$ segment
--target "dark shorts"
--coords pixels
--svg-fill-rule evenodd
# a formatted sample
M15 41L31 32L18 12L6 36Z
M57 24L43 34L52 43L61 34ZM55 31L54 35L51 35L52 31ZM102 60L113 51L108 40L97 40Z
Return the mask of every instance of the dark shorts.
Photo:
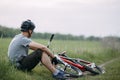
M17 70L18 69L25 71L30 71L41 61L42 55L42 51L39 49L33 52L27 56L22 57L22 58L18 63L21 65L17 66Z

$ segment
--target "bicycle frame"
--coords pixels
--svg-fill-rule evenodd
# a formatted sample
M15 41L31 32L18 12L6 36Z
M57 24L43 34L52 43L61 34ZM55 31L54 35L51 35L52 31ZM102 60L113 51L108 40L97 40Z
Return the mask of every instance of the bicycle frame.
M65 62L69 64L79 68L80 70L84 71L84 67L79 64L77 64L69 60L68 60L65 58L61 56L59 57Z
M82 71L84 72L85 70L86 72L85 65L87 66L92 66L92 63L81 59L77 59L80 61L79 62L86 64L84 65L82 64L73 62L73 60L77 60L73 58L66 57L59 55L60 59L64 61L66 63L70 65L74 66L78 68Z

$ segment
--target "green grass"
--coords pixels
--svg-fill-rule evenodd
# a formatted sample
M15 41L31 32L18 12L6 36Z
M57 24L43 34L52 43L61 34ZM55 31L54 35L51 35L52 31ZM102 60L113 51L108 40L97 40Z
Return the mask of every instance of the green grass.
M54 40L50 48L54 53L54 54L62 52L62 51L66 51L69 56L72 57L76 58L80 58L91 61L92 62L96 62L98 64L105 63L103 62L108 61L112 59L116 58L120 56L118 51L111 50L105 49L102 46L100 42L94 41L68 41ZM36 66L32 71L33 72L24 72L17 70L12 66L10 65L8 60L7 53L8 46L11 40L12 39L0 39L0 80L53 80L52 75L44 66L39 66L41 65ZM78 80L110 80L119 80L119 76L118 76L120 73L119 74L120 68L120 63L119 65L120 60L118 61L117 61L108 65L105 67L107 72L103 75L97 76L88 76L81 78L76 79ZM35 39L35 41L36 41L43 44L47 45L47 41L49 40L41 40ZM115 74L112 75L113 71Z

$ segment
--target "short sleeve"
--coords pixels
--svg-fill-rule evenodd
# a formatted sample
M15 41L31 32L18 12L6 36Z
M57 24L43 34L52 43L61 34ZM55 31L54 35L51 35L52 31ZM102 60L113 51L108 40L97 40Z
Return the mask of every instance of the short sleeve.
M28 47L30 43L32 40L28 38L23 38L21 42L23 46Z

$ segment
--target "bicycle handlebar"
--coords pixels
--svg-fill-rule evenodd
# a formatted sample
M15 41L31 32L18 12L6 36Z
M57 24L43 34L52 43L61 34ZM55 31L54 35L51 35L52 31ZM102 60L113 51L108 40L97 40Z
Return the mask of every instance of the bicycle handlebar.
M49 46L52 40L53 40L54 34L52 34L48 43L47 48L49 48Z

